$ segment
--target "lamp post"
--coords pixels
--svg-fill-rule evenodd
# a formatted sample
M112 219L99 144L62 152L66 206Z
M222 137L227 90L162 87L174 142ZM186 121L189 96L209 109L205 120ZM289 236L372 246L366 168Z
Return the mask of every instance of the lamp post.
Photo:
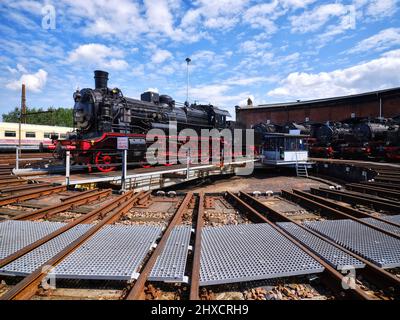
M187 88L186 103L189 104L189 98L188 100L189 94L189 65L191 61L191 60L188 56L185 60L187 64Z

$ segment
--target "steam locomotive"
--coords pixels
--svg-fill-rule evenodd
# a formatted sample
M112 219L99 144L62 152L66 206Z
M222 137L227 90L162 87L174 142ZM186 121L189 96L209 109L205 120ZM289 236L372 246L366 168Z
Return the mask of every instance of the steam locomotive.
M146 139L146 134L152 129L163 129L168 137L173 129L179 133L182 129L189 128L199 134L201 129L220 129L230 128L233 124L226 119L231 115L226 111L212 105L182 104L178 105L170 96L148 91L142 94L140 100L125 97L119 88L108 89L108 72L98 70L94 71L95 89L87 88L75 92L73 96L75 102L74 109L74 121L75 133L65 140L58 141L57 152L60 157L65 157L65 150L72 150L72 159L74 163L81 164L94 165L101 171L106 172L116 169L113 164L121 163L121 152L117 151L117 137L128 137L128 162L148 167L144 156L149 145ZM170 150L164 150L168 157ZM175 127L171 127L171 122L175 123Z
M298 129L302 134L309 135L307 143L309 147L309 152L311 156L328 158L369 159L382 159L387 160L400 161L400 116L392 119L376 118L378 119L359 118L347 119L340 122L316 123L309 122L300 124L294 123L288 123L284 125L280 125L261 123L253 127L255 131L287 133L292 129Z

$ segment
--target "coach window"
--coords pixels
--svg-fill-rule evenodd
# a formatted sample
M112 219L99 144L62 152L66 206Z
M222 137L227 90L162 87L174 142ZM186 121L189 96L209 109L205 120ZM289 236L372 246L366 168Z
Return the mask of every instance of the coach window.
M5 131L5 137L16 137L16 131Z
M52 134L50 133L46 133L45 131L44 136L44 138L50 139Z
M28 138L35 138L36 137L36 133L34 132L26 132L25 137Z
M67 134L62 134L61 132L60 137L60 139L66 139L67 138Z

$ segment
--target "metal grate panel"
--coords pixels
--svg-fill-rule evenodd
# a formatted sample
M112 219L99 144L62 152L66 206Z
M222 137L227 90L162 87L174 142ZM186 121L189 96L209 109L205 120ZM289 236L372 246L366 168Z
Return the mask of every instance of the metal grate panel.
M388 216L382 217L382 218L388 221L394 222L400 224L400 215L390 215L392 216Z
M202 244L200 278L200 285L207 285L222 284L291 276L318 273L324 270L323 266L316 261L291 242L277 231L267 224L245 224L241 225L231 225L220 227L207 227L202 230Z
M64 225L64 223L52 222L21 221L8 220L0 223L0 260L31 244L36 241L55 231Z
M349 220L332 220L328 221L321 221L305 222L304 225L328 237L332 240L379 266L383 268L392 268L400 266L400 240L393 238L371 228L363 225L355 221Z
M364 268L365 264L348 254L339 249L298 226L295 223L289 222L276 223L298 240L304 245L310 249L316 252L317 255L326 261L332 266L339 270L347 269L350 267L355 268Z
M400 228L397 227L387 223L377 220L373 218L362 218L359 220L362 220L366 222L382 229L396 234L400 234Z
M164 281L185 282L185 270L189 245L191 234L191 226L185 226L183 225L174 227L166 243L164 250L158 258L149 276L149 280L154 281Z
M57 278L76 279L117 280L130 280L138 276L137 272L147 254L161 233L162 228L154 226L135 226L113 225L106 225L56 267L54 271Z
M0 273L11 275L26 275L31 273L70 244L77 239L92 227L92 225L86 225L78 225L71 229L63 233L59 236L47 242L41 246L35 249L0 269Z

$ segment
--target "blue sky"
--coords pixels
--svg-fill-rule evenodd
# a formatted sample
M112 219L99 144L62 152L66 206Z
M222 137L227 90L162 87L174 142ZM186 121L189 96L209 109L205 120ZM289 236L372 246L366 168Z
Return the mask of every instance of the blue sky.
M186 56L192 59L190 70L191 76L190 101L209 102L227 109L233 114L235 105L244 103L251 96L255 104L311 99L351 94L400 86L400 0L351 0L347 1L285 0L260 1L238 0L209 1L155 0L134 1L128 0L73 0L41 1L17 0L0 2L0 108L3 113L20 104L20 86L23 81L27 86L27 104L32 107L73 106L72 95L76 88L93 87L93 69L103 69L110 73L109 87L120 87L126 97L138 98L141 92L151 88L172 96L178 101L184 101L186 96Z

